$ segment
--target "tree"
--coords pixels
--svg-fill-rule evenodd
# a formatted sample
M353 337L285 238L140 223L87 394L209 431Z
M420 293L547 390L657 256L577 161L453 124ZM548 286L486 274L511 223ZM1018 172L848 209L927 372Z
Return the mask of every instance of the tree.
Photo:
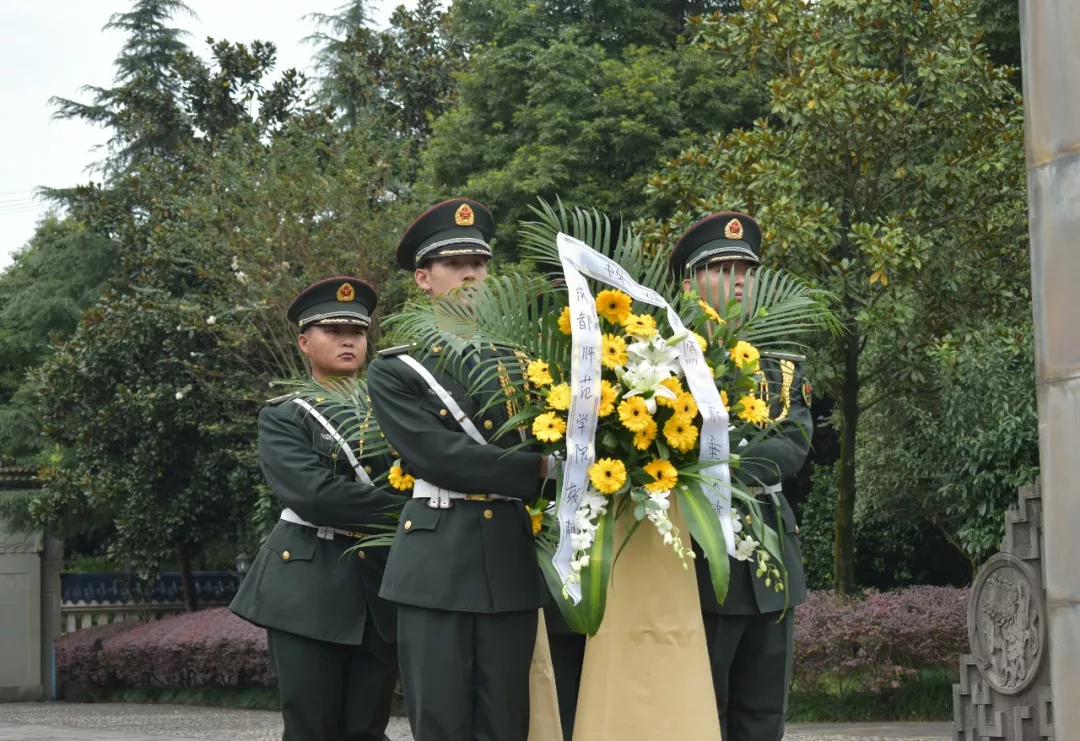
M306 39L316 45L316 64L321 74L320 97L339 112L345 125L353 129L376 130L407 145L410 159L417 162L403 172L404 181L397 188L407 187L417 178L419 156L431 132L432 125L451 101L456 84L453 76L465 65L464 49L448 31L448 13L442 10L440 0L420 0L412 10L399 5L391 16L389 28L379 31L371 27L365 2L353 2L339 8L336 14L312 14L308 17L316 21L319 31Z
M92 103L86 103L55 97L50 101L57 109L54 117L62 119L76 118L111 129L112 135L108 144L109 157L100 165L107 174L123 173L140 157L161 156L176 150L191 131L176 103L179 86L173 67L178 56L188 50L182 39L187 33L166 24L178 14L195 15L182 0L134 0L130 11L113 15L102 30L120 30L128 35L115 64L116 72L112 89L86 85L84 91L93 94Z
M16 254L12 263L0 276L0 433L0 457L28 459L42 450L41 425L36 409L37 401L34 384L27 382L27 372L47 358L54 344L74 332L82 314L98 297L101 287L111 275L118 263L115 243L86 229L75 219L62 219L49 213L42 219L28 245Z
M926 350L931 361L923 395L888 399L867 414L860 451L859 478L868 512L878 519L927 523L940 530L971 565L971 572L997 551L1004 535L1004 512L1015 505L1018 487L1032 483L1039 471L1038 420L1036 408L1033 329L1025 302L1019 300L1015 318L974 323L969 327L946 335Z
M44 431L58 452L46 465L44 490L30 501L31 514L39 524L69 534L101 519L111 520L110 553L129 558L140 575L150 577L164 562L175 561L182 574L188 608L196 609L192 561L210 545L239 538L250 513L259 479L256 457L252 453L256 398L265 399L266 379L253 375L228 352L215 328L218 318L233 310L237 280L230 258L213 239L221 214L192 208L219 184L209 175L223 150L242 161L256 148L280 134L294 116L302 119L302 78L289 70L272 86L263 85L277 53L271 44L212 42L213 64L183 53L173 63L178 82L175 109L197 134L169 156L150 155L131 160L127 169L110 177L108 190L91 185L72 192L72 216L83 230L115 242L119 260L99 301L83 316L75 333L59 346L36 373ZM229 182L230 190L243 190L249 183Z
M988 62L967 0L897 3L886 0L749 0L742 14L691 18L701 44L713 50L731 72L753 71L770 93L770 114L747 129L701 137L650 180L649 190L682 208L671 220L642 224L658 248L669 245L698 215L733 208L745 209L759 217L765 231L764 255L836 295L834 310L847 331L821 348L815 364L818 386L836 401L840 443L835 528L835 588L842 593L854 591L853 524L856 496L856 449L860 416L887 398L920 391L927 375L924 347L972 316L1010 316L1018 286L1025 284L1027 267L1021 100L1009 80L1010 70Z
M677 153L686 133L750 123L764 97L749 90L743 75L725 76L716 57L679 41L684 11L704 3L514 3L501 0L471 0L454 4L451 29L471 50L468 70L460 76L455 104L437 123L424 159L430 183L446 192L474 196L492 206L499 222L499 235L512 244L517 222L531 217L536 198L588 204L607 213L640 216L646 179L662 156Z

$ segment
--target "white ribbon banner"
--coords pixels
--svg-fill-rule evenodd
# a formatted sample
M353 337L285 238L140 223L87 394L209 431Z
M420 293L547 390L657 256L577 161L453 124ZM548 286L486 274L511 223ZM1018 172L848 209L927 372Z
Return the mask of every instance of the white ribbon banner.
M568 414L566 463L564 467L562 497L558 513L560 537L553 563L566 585L573 549L570 537L578 532L574 515L588 489L588 470L595 460L595 437L600 399L602 337L594 299L585 276L622 290L637 301L664 309L674 336L686 335L676 347L680 366L703 419L700 441L700 461L718 461L703 472L710 480L704 491L719 518L730 556L735 554L735 542L732 524L729 458L728 415L700 348L675 311L658 293L639 284L619 265L579 240L560 232L556 240L569 294L572 335L571 400ZM581 584L570 584L566 587L575 605L581 601Z

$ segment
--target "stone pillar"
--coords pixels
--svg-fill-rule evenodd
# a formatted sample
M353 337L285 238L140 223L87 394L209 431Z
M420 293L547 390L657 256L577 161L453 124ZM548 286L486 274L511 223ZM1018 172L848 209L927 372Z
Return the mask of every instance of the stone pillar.
M0 657L0 702L25 701L36 701L42 698L41 603L41 534L7 533L0 523Z
M56 683L53 674L53 645L62 633L62 614L61 577L64 550L63 541L47 533L44 537L41 559L42 563L41 652L43 695L45 699L56 699L53 692Z
M1080 457L1076 453L1080 432L1080 268L1080 1L1020 0L1034 318L1045 550L1043 557L1047 600L1050 673L1055 710L1054 723L1059 739L1080 739L1080 702L1076 701L1080 680Z

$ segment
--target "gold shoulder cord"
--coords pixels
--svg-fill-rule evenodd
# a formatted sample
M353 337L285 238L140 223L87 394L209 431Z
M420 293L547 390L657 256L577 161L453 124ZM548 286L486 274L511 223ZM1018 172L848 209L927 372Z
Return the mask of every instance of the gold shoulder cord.
M782 374L781 399L782 403L782 412L777 416L775 421L780 421L784 419L788 416L791 405L791 396L790 394L793 383L795 371L795 365L793 361L787 360L781 360L780 363Z

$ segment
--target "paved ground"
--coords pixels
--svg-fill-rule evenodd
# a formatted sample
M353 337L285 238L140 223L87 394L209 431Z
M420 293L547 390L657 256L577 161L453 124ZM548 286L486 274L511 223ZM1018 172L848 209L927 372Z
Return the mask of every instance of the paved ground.
M48 703L44 704L0 704L0 741L189 741L197 738L215 741L278 741L281 736L281 722L277 713L163 705L81 704ZM930 724L822 724L789 726L785 741L872 741L899 739L907 741L940 741L951 737L949 723ZM386 732L392 741L412 741L404 719L395 718Z

